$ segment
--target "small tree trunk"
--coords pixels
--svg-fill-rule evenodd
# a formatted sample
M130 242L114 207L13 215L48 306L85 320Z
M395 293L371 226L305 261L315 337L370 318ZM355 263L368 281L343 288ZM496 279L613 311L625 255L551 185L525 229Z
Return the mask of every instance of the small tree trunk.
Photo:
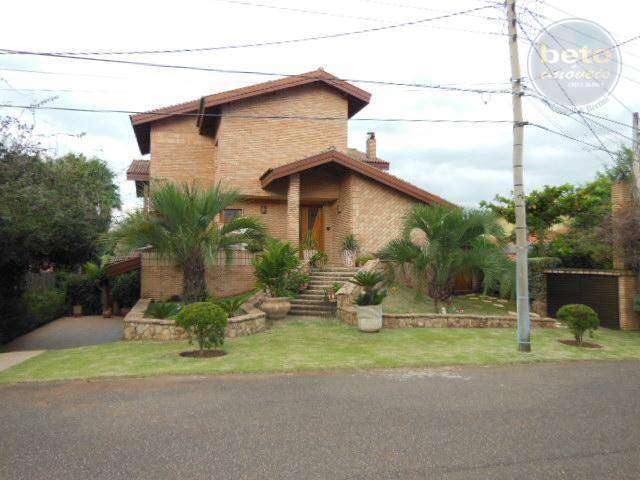
M205 277L205 266L203 256L201 252L198 252L191 257L184 265L183 270L183 295L186 303L191 303L205 300L207 296L207 289Z

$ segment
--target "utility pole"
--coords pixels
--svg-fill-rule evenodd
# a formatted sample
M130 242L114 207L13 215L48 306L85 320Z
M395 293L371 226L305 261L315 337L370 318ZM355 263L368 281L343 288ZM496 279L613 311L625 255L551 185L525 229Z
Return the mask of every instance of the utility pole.
M527 352L531 351L528 281L528 238L526 224L526 202L523 179L523 155L524 127L522 103L523 90L521 77L517 37L516 0L507 0L506 4L508 21L511 73L513 116L513 170L514 192L516 227L516 249L517 253L516 267L517 312L518 324L518 351Z
M633 188L634 196L638 204L640 204L640 137L639 112L634 112L632 121L633 133L633 149L634 153L633 164L633 178L634 176Z

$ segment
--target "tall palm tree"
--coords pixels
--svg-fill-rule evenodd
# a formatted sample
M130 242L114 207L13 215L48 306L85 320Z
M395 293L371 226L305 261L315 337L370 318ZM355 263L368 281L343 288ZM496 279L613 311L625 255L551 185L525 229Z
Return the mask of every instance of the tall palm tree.
M494 214L484 210L453 208L440 206L417 205L406 217L403 238L391 242L378 255L381 259L390 260L402 265L409 263L413 265L419 284L425 285L428 295L432 298L437 312L440 302L449 302L452 296L455 278L463 272L476 269L490 273L501 264L500 259L504 258L503 248L506 240L504 232ZM422 230L427 239L422 246L411 242L410 234L414 229Z
M137 211L129 214L110 234L117 243L129 251L150 245L159 257L173 260L183 272L183 298L188 303L204 300L208 295L205 277L205 261L216 259L220 251L224 251L230 259L231 247L241 244L263 243L265 236L265 228L258 220L250 217L236 217L225 223L217 222L217 217L237 199L237 192L223 190L220 184L210 189L203 189L185 184L164 183L150 192L150 203L153 207L151 212Z

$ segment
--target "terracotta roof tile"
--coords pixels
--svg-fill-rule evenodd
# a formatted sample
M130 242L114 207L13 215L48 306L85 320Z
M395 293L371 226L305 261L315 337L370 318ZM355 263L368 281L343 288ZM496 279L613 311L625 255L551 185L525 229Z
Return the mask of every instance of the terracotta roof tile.
M132 162L127 170L127 180L144 181L150 181L150 171L149 162L150 161L146 160L137 159L132 161Z
M454 204L438 196L424 190L400 178L383 171L360 160L353 158L342 151L335 149L330 149L321 153L268 170L260 178L263 188L267 187L275 180L319 166L333 162L392 188L422 202L439 204L454 207Z

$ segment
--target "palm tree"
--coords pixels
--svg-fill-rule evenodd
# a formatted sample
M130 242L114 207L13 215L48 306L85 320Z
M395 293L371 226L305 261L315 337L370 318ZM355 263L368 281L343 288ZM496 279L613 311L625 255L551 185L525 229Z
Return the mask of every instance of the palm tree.
M129 251L150 245L159 257L173 260L183 272L183 296L186 303L205 300L208 295L205 278L205 261L216 259L220 251L225 252L230 259L231 247L241 244L261 244L265 237L265 227L257 220L250 217L236 217L223 224L215 220L223 211L234 203L238 196L236 192L223 190L220 184L210 189L202 189L185 184L165 183L151 191L150 196L151 212L137 211L129 214L110 235L122 246Z
M461 273L471 270L480 270L490 273L503 263L499 260L504 258L503 248L506 240L505 235L494 214L484 210L453 208L441 206L418 205L405 217L404 238L390 242L378 255L381 259L393 261L401 265L411 263L420 283L426 286L427 294L433 299L436 313L440 302L449 302L452 296L455 278ZM417 245L411 242L410 233L416 229L422 231L428 240L422 245Z

